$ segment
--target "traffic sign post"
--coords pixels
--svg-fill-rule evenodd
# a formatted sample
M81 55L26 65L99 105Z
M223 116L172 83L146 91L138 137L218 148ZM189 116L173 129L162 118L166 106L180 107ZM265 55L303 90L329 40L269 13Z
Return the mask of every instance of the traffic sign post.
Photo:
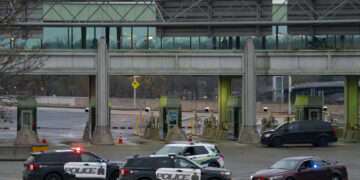
M133 80L132 85L134 89L134 109L136 109L136 90L139 85L140 85L136 80L136 76L134 76L134 82Z

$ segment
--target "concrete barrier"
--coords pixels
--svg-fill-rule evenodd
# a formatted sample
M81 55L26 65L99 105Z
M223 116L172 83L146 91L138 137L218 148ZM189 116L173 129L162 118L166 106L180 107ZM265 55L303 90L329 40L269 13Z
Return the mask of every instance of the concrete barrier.
M31 146L0 146L0 160L3 161L7 161L12 160L10 161L18 160L16 161L22 160L26 160L29 156L29 155L32 151L32 150Z

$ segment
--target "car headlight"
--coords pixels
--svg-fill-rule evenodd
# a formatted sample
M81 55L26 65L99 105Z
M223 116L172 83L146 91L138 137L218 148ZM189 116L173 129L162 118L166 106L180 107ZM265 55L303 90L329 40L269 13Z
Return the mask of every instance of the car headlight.
M271 136L271 133L267 133L269 134L266 134L263 136L267 138Z
M278 176L274 176L270 177L270 180L277 180L282 178L284 176L280 175Z
M225 175L230 176L231 174L231 172L229 171L223 171L222 170L221 175Z

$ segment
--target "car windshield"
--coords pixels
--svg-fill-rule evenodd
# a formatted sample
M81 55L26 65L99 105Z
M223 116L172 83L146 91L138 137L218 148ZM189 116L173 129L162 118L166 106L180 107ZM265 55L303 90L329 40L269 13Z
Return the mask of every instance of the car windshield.
M277 130L283 130L287 128L290 124L291 123L284 123L275 128Z
M299 163L299 160L298 160L285 159L281 160L277 162L269 168L272 169L279 169L292 170L296 168Z
M159 151L154 154L157 155L168 155L169 153L173 153L179 155L177 154L183 153L184 149L184 147L174 146L164 146L164 147L159 150Z

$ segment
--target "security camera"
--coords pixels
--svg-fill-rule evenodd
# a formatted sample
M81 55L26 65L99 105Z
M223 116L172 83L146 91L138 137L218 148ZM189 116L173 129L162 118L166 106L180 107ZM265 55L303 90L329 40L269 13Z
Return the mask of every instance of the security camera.
M323 111L327 111L328 109L328 107L327 106L323 106Z
M89 112L89 108L87 108L89 107L85 108L85 112Z
M209 112L210 108L208 107L206 107L204 108L205 112Z
M150 112L150 107L146 107L145 110L145 112Z
M265 112L269 111L268 110L268 107L264 107L263 110Z

